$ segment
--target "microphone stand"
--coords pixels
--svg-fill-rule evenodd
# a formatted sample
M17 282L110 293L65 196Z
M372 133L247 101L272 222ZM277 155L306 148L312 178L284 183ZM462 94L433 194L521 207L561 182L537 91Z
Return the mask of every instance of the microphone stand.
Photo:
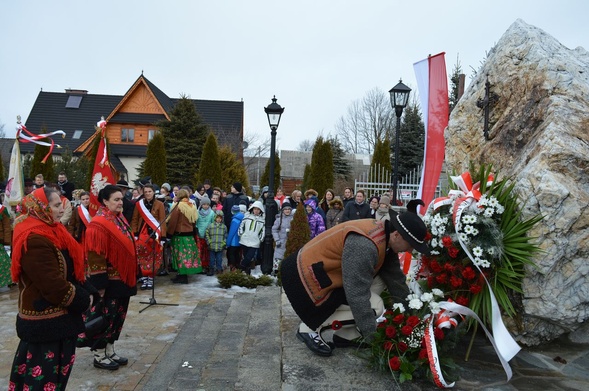
M180 304L158 303L155 298L155 281L156 273L155 269L156 251L156 246L160 244L156 240L153 247L152 256L152 268L153 276L152 287L151 291L152 291L151 297L148 302L142 301L139 303L144 304L148 305L138 312L141 313L145 310L153 305L177 306ZM149 242L149 239L155 239L158 230L165 221L165 218L147 239L145 243ZM164 256L162 247L162 257Z

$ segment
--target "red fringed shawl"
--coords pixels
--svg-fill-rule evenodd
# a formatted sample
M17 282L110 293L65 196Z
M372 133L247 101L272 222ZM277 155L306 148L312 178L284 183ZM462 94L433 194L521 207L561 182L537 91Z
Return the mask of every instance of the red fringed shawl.
M135 286L137 265L135 245L129 229L129 233L123 232L112 219L113 216L107 216L97 213L88 226L86 231L85 242L86 252L92 251L104 256L109 262L119 273L122 281L129 286ZM124 223L128 228L128 223Z

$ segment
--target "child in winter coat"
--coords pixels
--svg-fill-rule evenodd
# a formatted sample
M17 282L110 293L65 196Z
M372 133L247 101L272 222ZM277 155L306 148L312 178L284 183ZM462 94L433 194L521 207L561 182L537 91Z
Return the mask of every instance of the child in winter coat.
M292 208L289 202L287 200L283 202L281 212L277 217L272 228L272 233L276 246L274 252L273 267L272 274L275 275L284 256L286 245L287 237L290 230L290 226L293 218L292 212Z
M246 212L246 205L233 205L231 208L232 217L227 239L227 253L228 265L231 272L240 266L241 260L241 249L238 232L240 225L244 217L244 213Z
M198 209L198 219L196 223L197 233L198 237L197 244L202 263L203 269L207 271L210 267L209 262L208 246L205 237L206 230L209 225L215 221L215 212L210 206L211 202L206 194L200 198L200 205Z
M248 212L243 219L239 227L238 234L240 237L240 243L242 247L243 255L243 259L240 265L241 270L248 274L251 274L251 264L255 257L257 251L265 235L265 221L263 215L264 211L264 207L261 201L258 200L253 203Z
M215 214L215 221L207 227L205 237L209 247L210 259L210 263L208 275L212 277L215 273L219 274L223 271L222 262L222 258L223 250L226 246L227 232L227 228L224 222L223 210L217 210Z
M311 232L310 240L316 236L325 231L325 224L323 219L320 214L316 211L317 205L316 201L312 199L307 199L304 203L307 214L308 221Z

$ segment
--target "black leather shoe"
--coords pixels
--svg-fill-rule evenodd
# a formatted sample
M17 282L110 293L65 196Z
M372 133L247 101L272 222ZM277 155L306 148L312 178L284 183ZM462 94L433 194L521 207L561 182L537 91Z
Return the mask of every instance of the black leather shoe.
M308 333L302 333L297 330L297 338L306 344L307 347L313 352L318 355L327 357L332 355L332 348L328 345L317 335L313 337Z
M368 348L371 346L370 345L364 342L362 342L358 339L350 340L340 337L339 336L334 334L333 337L333 343L335 347L340 348L346 348L350 347L355 348Z
M98 359L94 358L94 367L101 369L114 370L120 369L119 368L119 364L109 358L105 357L104 357L100 360L96 360Z
M109 358L120 366L127 365L128 363L128 359L124 357L119 356L115 353L109 357Z

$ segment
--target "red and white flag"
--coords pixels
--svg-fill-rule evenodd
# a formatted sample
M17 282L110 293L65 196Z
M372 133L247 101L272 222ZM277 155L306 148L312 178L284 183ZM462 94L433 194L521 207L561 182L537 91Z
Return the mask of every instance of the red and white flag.
M94 217L98 209L101 205L98 201L98 195L99 191L109 184L114 184L115 182L113 174L108 160L107 145L105 134L106 122L103 120L97 124L99 129L101 129L101 138L95 161L91 182L90 191L90 202L88 210L91 216Z
M425 129L424 157L420 185L417 197L423 200L426 208L434 198L436 187L438 183L445 154L445 146L444 131L448 124L449 110L448 85L444 52L426 58L414 64L424 121ZM418 210L421 214L425 213L425 208L420 206Z

